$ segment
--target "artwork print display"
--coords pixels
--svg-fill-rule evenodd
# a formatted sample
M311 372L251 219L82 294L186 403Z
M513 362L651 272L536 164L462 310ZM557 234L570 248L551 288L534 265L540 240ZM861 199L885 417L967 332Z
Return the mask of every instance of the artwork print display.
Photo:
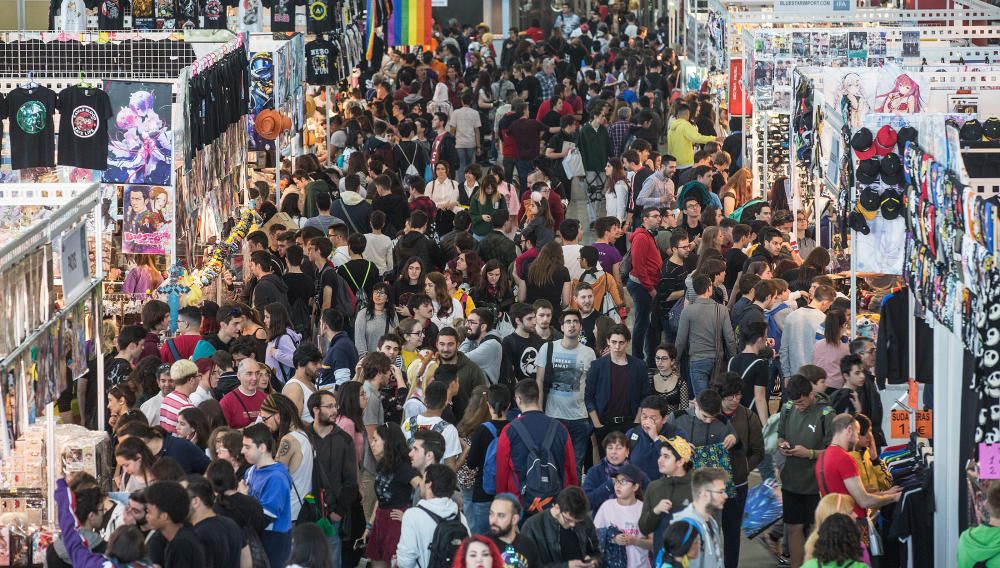
M272 52L259 52L251 55L250 62L250 118L248 122L249 150L261 150L267 148L270 143L258 136L254 128L254 121L257 115L264 109L273 108L274 84L274 68Z
M171 192L169 188L158 186L139 186L134 185L123 188L123 204L124 208L122 249L123 253L168 254L172 236L174 224Z
M107 81L107 89L115 119L109 124L108 165L103 177L103 183L113 183L159 185L171 185L173 155L172 116L172 90L169 84L116 81Z

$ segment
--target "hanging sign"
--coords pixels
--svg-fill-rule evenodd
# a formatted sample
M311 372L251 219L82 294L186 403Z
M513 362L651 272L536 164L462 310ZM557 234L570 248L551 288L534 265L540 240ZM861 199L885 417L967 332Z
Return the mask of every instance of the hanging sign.
M909 437L911 430L910 417L908 412L904 410L894 410L891 412L890 433L891 438L896 439L904 439Z
M908 381L907 400L907 404L910 408L915 409L919 408L919 395L918 384L913 378L909 378Z
M81 224L65 233L60 240L61 270L64 303L69 305L86 286L90 279L89 268L89 260L87 248L86 223Z
M809 13L831 13L844 14L852 12L854 8L854 0L775 0L773 10L777 13L794 13L798 14Z
M1000 479L1000 444L991 444L979 443L979 479Z
M747 96L743 81L743 72L742 59L738 58L730 59L729 86L728 90L729 96L728 107L730 116L751 116L751 104Z
M933 410L925 410L923 411L916 411L916 432L918 437L930 439L933 438Z

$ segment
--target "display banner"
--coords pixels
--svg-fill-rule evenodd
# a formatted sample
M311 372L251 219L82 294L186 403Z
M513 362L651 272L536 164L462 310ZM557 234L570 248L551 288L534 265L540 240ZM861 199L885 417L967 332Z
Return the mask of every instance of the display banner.
M729 86L728 92L729 96L728 107L730 116L752 116L751 104L746 92L743 80L743 67L741 58L730 59Z
M103 183L125 183L129 184L168 185L172 182L173 142L171 126L172 87L165 83L149 83L122 81L107 81L107 90L116 119L109 126L108 168L103 175Z
M776 0L774 3L774 12L779 13L793 13L797 14L812 13L836 13L841 14L853 12L854 4L853 0Z
M123 193L124 220L123 227L122 252L128 254L138 253L168 255L174 229L172 199L172 189L161 186L134 186L125 186Z

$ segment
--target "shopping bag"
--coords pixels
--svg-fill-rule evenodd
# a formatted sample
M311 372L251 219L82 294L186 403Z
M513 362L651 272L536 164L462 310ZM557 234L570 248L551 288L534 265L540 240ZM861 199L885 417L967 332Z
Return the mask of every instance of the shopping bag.
M782 518L783 511L779 493L776 489L777 485L775 479L770 479L749 489L746 500L741 528L746 538L751 540L762 534L776 522Z
M573 178L585 175L585 172L582 160L582 156L577 148L573 148L562 160L562 165L568 179L572 180Z

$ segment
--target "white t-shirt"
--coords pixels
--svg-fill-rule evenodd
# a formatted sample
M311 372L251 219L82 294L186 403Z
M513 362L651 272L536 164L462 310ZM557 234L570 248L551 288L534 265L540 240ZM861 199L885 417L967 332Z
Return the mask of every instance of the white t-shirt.
M260 0L240 0L238 4L238 22L237 29L241 32L259 32L263 31L263 8Z
M562 247L564 259L564 263L570 275L571 279L578 280L582 277L583 270L580 265L580 251L583 245L579 244L573 244L569 245L563 245Z
M61 30L68 32L79 32L86 31L87 27L87 7L84 0L63 0L60 7L60 22Z
M575 420L588 418L588 414L585 403L585 394L586 376L590 366L597 357L592 348L582 344L571 350L564 348L561 341L555 341L552 362L554 376L551 389L545 399L545 413L550 417L566 420ZM547 364L548 341L539 350L535 364L541 367Z
M415 416L416 429L423 430L433 430L441 433L445 441L445 446L444 459L460 455L462 450L457 428L453 425L445 421L440 417L428 417L421 415ZM411 419L405 421L402 426L404 436L409 444L413 438L413 431L412 426L415 420ZM439 426L438 423L443 423L443 426Z
M622 533L640 538L643 536L638 526L643 503L638 500L633 505L625 506L618 503L617 499L612 498L604 502L599 509L594 519L595 528L600 529L615 526ZM627 568L650 568L650 563L647 551L635 545L626 546Z
M481 119L478 111L468 107L462 107L453 112L448 123L448 128L455 128L456 148L476 148L476 140L475 129L482 126Z

